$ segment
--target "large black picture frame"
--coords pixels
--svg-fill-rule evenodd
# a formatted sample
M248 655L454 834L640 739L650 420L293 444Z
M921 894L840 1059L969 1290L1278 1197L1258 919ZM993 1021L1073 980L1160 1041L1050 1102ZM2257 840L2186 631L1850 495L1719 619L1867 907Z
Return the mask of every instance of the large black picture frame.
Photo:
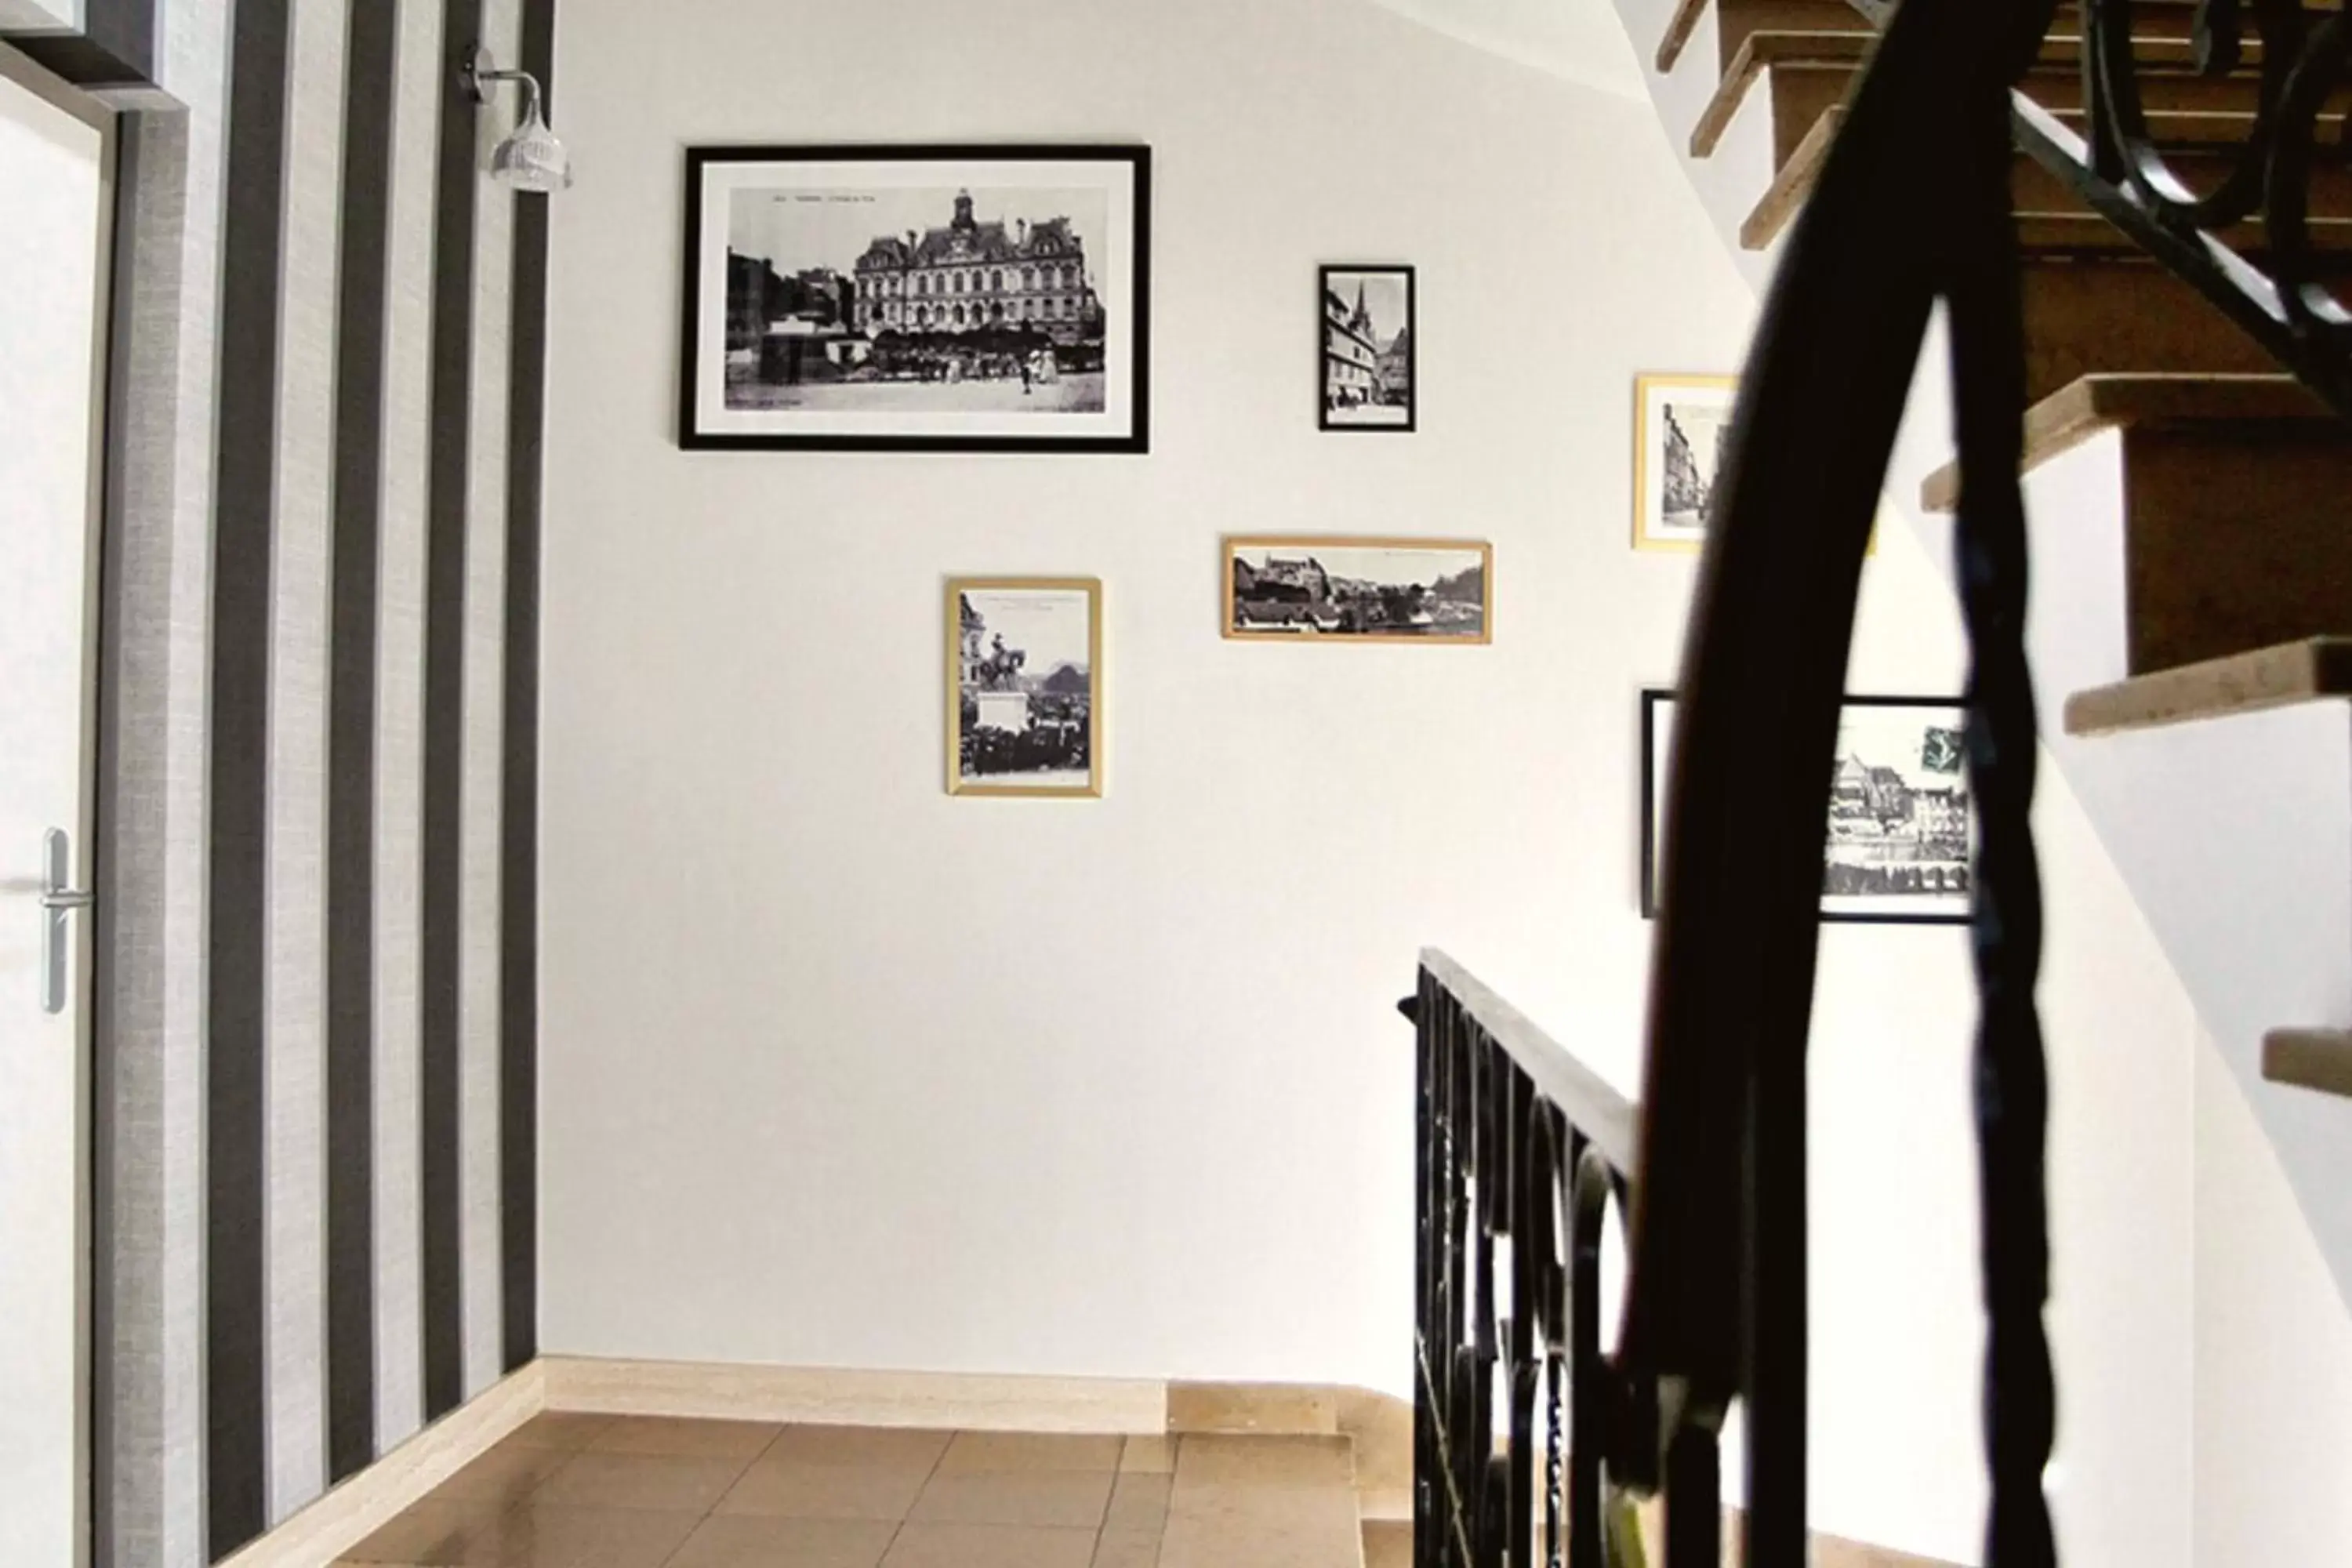
M1642 692L1640 732L1642 755L1640 907L1644 919L1656 919L1660 907L1660 815L1664 807L1664 724L1676 694L1669 689L1651 688ZM1836 898L1825 888L1819 919L1823 922L1916 925L1967 925L1971 919L1969 885L1965 879L1958 888ZM1955 748L1967 714L1964 698L1848 695L1843 700L1841 716L1841 760L1853 730L1847 715L1907 710L1923 713L1923 728L1951 731ZM1963 757L1955 773L1966 816L1966 878L1973 879L1979 822ZM1828 880L1835 848L1825 848L1824 880ZM1926 721L1928 715L1947 716L1950 722L1938 726ZM1938 862L1940 873L1950 862Z
M678 397L678 445L688 450L920 451L1142 454L1150 451L1152 151L1145 144L1023 144L778 145L707 145L686 149ZM969 411L934 412L893 430L881 416L828 413L828 427L811 427L819 418L793 411L749 411L726 407L726 306L718 306L719 331L714 343L708 312L714 260L708 249L713 174L750 164L775 166L779 172L867 165L903 175L909 164L960 165L995 172L1020 165L1103 165L1114 186L1124 177L1128 220L1120 229L1115 279L1093 273L1101 251L1087 258L1084 290L1108 321L1123 311L1128 327L1107 329L1103 353L1104 409L988 418ZM1084 246L1101 247L1102 237L1078 236Z

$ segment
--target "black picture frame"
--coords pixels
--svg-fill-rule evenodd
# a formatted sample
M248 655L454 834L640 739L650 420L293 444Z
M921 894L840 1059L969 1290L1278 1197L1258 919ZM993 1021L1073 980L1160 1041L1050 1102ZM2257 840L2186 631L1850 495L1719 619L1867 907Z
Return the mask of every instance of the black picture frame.
M1417 270L1412 265L1390 263L1332 263L1318 267L1316 313L1318 428L1323 432L1338 433L1413 434L1417 429L1419 388ZM1331 300L1345 297L1334 288L1335 280L1368 275L1401 277L1405 289L1404 353L1406 393L1402 420L1335 419L1332 392L1333 367Z
M1662 710L1676 698L1671 688L1647 688L1642 692L1640 734L1642 766L1639 905L1643 919L1656 920L1661 904L1659 847L1664 784L1661 769ZM1946 907L1921 910L1870 910L1830 907L1826 889L1819 918L1822 923L1965 926L1970 922L1969 892L1963 887L1936 895ZM1947 712L1964 724L1967 705L1962 698L1868 695L1848 695L1843 700L1841 734L1845 733L1843 712L1854 710L1906 709ZM1968 824L1968 875L1972 878L1979 826L1972 795L1964 801ZM1964 764L1957 776L1965 783L1968 777ZM1829 857L1825 849L1825 879Z
M677 399L679 447L695 451L751 450L1146 454L1150 450L1152 154L1149 145L1123 143L701 145L686 148ZM1036 434L875 433L834 431L719 431L702 428L704 378L709 370L703 316L707 264L703 247L708 176L715 166L747 163L962 163L994 166L1025 163L1062 164L1094 163L1125 165L1132 184L1126 273L1117 300L1104 299L1106 308L1125 310L1133 326L1127 341L1128 373L1123 427L1103 434L1073 434L1065 430Z

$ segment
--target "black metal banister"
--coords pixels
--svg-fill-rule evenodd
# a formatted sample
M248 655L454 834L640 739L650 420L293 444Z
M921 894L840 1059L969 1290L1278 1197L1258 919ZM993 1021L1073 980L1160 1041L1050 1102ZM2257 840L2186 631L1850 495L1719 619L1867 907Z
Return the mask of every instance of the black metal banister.
M1634 1104L1517 1008L1441 950L1424 949L1420 955L1420 966L1459 1002L1462 1008L1529 1078L1535 1088L1617 1170L1629 1172L1636 1168L1640 1115Z

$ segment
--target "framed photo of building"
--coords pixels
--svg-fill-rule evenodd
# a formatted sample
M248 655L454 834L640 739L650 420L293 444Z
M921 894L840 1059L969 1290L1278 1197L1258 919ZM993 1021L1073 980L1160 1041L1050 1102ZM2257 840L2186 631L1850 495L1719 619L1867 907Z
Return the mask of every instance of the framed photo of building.
M1223 636L1233 639L1354 642L1384 641L1484 645L1492 641L1492 546L1484 541L1332 536L1231 536L1223 541Z
M1101 585L1093 578L963 577L946 584L947 782L950 795L987 796L1094 797L1101 795Z
M1970 918L1976 826L1965 757L1966 709L1958 699L1849 696L1843 710L1825 850L1821 916L1823 921L1965 924ZM1643 694L1642 911L1654 919L1662 903L1662 832L1675 700L1671 690L1651 689Z
M1142 146L906 146L895 147L697 147L687 152L679 441L687 448L755 448L1145 452L1149 443L1150 153Z
M1646 374L1637 377L1634 546L1641 550L1696 552L1704 544L1706 519L1733 409L1738 381L1731 376Z
M1412 432L1416 428L1416 288L1414 268L1408 266L1325 266L1319 270L1320 429Z

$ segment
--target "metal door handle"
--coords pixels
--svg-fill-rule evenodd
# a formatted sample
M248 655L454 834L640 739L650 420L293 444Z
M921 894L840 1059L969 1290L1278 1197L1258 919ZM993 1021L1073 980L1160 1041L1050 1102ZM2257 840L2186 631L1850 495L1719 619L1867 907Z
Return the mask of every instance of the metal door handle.
M44 885L38 900L43 912L42 1006L51 1016L64 1012L67 1006L68 966L71 948L69 916L76 910L90 908L95 904L95 893L68 887L71 866L70 840L66 831L51 828L44 836Z

